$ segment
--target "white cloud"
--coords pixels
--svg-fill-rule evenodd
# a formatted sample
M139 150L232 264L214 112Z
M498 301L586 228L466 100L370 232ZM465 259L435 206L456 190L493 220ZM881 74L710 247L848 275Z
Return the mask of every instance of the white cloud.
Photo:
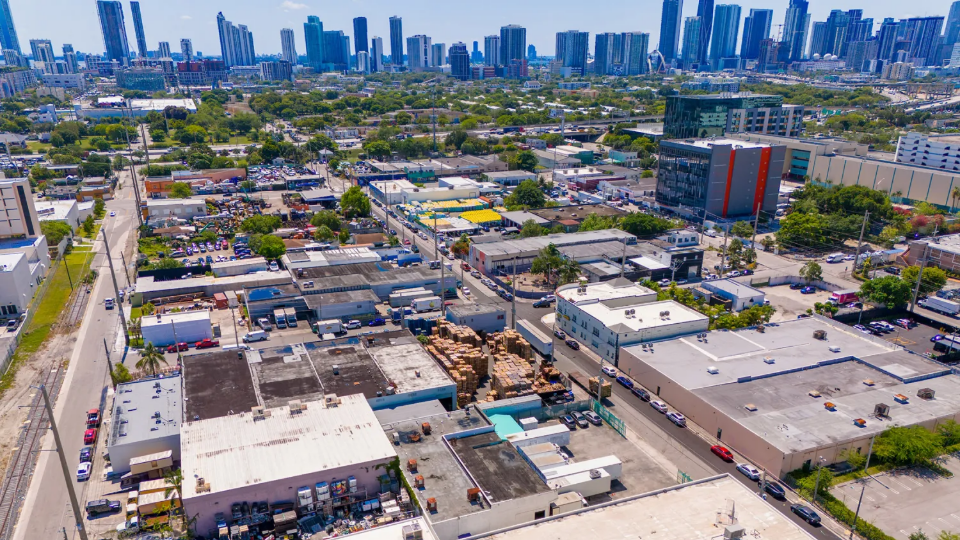
M188 15L182 15L179 17L183 20L188 20L192 19L192 17Z
M309 7L302 3L298 3L291 0L285 0L281 5L282 9L295 10L305 9Z

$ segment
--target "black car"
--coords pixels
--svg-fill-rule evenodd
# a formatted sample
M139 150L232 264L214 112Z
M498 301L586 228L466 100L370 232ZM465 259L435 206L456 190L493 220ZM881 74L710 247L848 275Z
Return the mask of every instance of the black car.
M570 430L576 430L577 425L576 421L572 416L568 415L564 415L559 418L560 422L564 425Z
M635 386L631 389L632 393L639 398L644 401L650 401L651 398L648 392L639 387Z
M79 463L92 463L93 459L92 458L92 447L88 446L82 448L80 452L80 456Z
M785 491L783 487L778 484L774 482L767 482L764 486L764 490L772 496L777 499L785 499Z
M93 516L116 512L120 510L120 502L107 499L88 501L85 508L89 516Z
M818 514L810 508L804 505L799 504L795 504L790 507L792 511L810 524L815 526L820 525L821 520Z
M566 341L565 339L565 344L569 347L574 350L580 350L580 343L572 339L567 339Z
M805 285L801 283L792 283L789 288L792 290L798 290L802 289L806 286Z

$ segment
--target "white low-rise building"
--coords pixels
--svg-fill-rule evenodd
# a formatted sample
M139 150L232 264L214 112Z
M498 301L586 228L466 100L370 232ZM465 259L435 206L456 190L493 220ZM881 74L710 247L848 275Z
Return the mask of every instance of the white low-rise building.
M50 267L51 263L45 236L31 238L0 241L0 317L17 316L26 309Z
M298 269L365 263L375 263L381 260L380 255L366 247L332 250L295 252L285 254L282 258L283 265L294 275Z
M625 279L620 278L610 281L586 284L568 284L557 289L556 326L609 362L618 364L620 347L702 332L708 330L709 320L705 315L672 300L657 301L657 292Z
M174 313L143 317L141 323L141 330L144 343L152 343L157 347L171 345L178 342L184 342L191 344L201 340L213 337L209 310Z
M35 207L40 221L60 221L66 223L72 228L79 226L81 222L78 203L74 200L59 200L55 201L39 201L35 202Z
M194 218L207 215L207 209L205 201L192 199L159 199L155 200L148 200L143 210L145 219L150 222L160 220L171 219L176 219L188 221Z

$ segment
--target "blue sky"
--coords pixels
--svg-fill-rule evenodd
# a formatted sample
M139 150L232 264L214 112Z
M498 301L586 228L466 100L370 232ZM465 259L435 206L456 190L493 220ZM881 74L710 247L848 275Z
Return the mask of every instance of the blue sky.
M659 33L661 0L603 0L592 2L561 0L485 0L470 2L408 0L404 1L366 0L317 1L313 0L233 0L229 2L205 0L140 0L148 48L155 50L159 41L169 41L173 50L178 50L181 37L193 39L194 49L209 55L220 55L215 21L218 10L236 24L246 24L253 33L258 54L278 53L280 49L280 28L294 28L298 54L304 54L303 23L308 15L318 15L327 30L341 30L352 36L352 19L360 15L368 18L368 36L383 36L388 55L389 17L395 14L403 18L404 35L427 34L436 44L463 41L471 48L474 40L482 42L485 35L499 33L500 26L513 23L527 27L527 42L535 45L541 55L554 55L554 34L561 30L575 29L594 33L601 32L643 31L651 33L651 48L655 48ZM9 0L23 51L29 51L29 39L51 39L56 52L60 55L62 43L72 43L77 51L103 53L95 0ZM845 0L810 0L813 20L824 20L831 9L864 9L865 15L879 21L886 17L903 18L917 16L947 15L951 0L930 0L915 2L892 0L851 1ZM738 3L746 16L750 8L774 9L774 25L782 23L788 0L717 0L717 3ZM130 49L137 49L129 2L123 1ZM697 0L684 0L684 16L696 14Z

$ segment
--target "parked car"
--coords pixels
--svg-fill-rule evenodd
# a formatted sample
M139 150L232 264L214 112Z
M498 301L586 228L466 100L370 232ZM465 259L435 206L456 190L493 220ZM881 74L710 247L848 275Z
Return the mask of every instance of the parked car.
M88 515L92 517L98 515L116 512L120 510L121 506L120 502L107 499L101 499L97 500L92 500L87 502L85 509Z
M597 426L602 425L602 418L596 413L592 411L587 411L582 414L589 422Z
M736 466L736 469L744 475L751 479L756 481L760 479L760 472L755 467L750 464L746 463L741 463Z
M362 327L362 323L358 320L350 320L345 326L346 329L358 329Z
M20 321L18 318L16 319L11 319L6 325L6 327L9 332L13 332L18 328Z
M245 334L242 338L243 343L247 343L256 342L268 340L269 336L265 331L261 330L255 330Z
M219 341L208 338L203 339L203 340L196 342L195 347L197 349L202 349L211 348L219 346Z
M767 481L764 485L764 490L775 498L778 499L785 499L785 491L783 487L777 483Z
M77 481L84 481L89 479L91 474L92 466L91 462L83 462L78 465L77 474Z
M89 446L86 446L81 449L80 453L79 462L82 463L86 462L91 463L93 459L93 448Z
M97 438L97 429L93 428L87 429L84 433L83 442L87 445L92 445L96 442Z
M821 520L818 514L810 508L801 504L795 504L790 507L792 512L799 516L813 526L820 526Z
M623 386L629 389L633 387L634 385L633 381L628 378L624 376L618 376L617 378L616 376L616 381Z
M475 270L470 273L470 275L473 277L477 279L481 279L481 275L479 271Z
M561 423L565 425L570 431L576 430L576 422L574 418L570 415L562 415L559 419Z
M555 330L554 332L554 336L562 340L566 339L566 335L563 331L559 330Z
M86 428L95 428L99 426L101 422L101 414L99 408L88 410L86 418Z
M106 298L104 301L104 307L109 310L114 308L115 306L115 302L113 298Z
M368 325L368 326L373 327L382 326L386 325L386 321L382 318L375 318L375 319L371 321Z
M618 373L616 369L610 366L609 366L604 365L601 369L602 372L606 375L610 377L617 377Z
M185 351L189 350L189 345L185 342L180 342L179 344L173 345L168 346L166 350L167 353L173 353Z
M585 428L589 427L589 422L583 414L577 411L570 412L570 414L576 422L578 427Z
M670 412L666 414L666 417L672 422L679 427L686 427L686 422L685 417L681 413L673 411L675 412Z
M944 336L940 334L937 334L930 338L931 343L932 342L936 342L941 340L946 336Z
M635 386L631 389L632 393L639 398L644 401L650 401L651 398L648 392L639 387Z
M725 461L730 462L734 460L733 454L726 448L722 446L718 445L713 445L710 450L713 453Z
M650 401L650 405L659 412L664 413L664 414L668 412L668 406L663 402L658 400Z
M814 294L817 290L813 287L805 287L800 290L801 294Z
M565 340L565 344L569 347L574 350L579 350L580 348L580 343L575 340L571 338L569 338Z
M801 283L793 283L788 287L792 290L799 290L804 288L805 286Z
M552 301L551 301L544 299L539 299L533 303L533 307L536 308L548 308L552 305Z

